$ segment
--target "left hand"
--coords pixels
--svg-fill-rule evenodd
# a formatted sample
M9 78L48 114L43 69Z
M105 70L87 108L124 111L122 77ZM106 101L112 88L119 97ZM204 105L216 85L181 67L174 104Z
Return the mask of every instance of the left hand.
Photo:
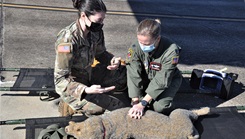
M137 119L141 119L142 115L143 117L144 108L146 108L142 105L140 104L142 103L140 103L133 105L133 107L129 110L128 115L132 118Z
M119 66L121 61L121 57L116 57L118 58L114 57L113 57L111 61L111 65L107 66L107 69L112 70L114 70L118 69Z
M101 85L93 85L89 87L85 87L85 93L90 94L99 94L108 92L116 88L114 87L116 86L113 86L102 88Z

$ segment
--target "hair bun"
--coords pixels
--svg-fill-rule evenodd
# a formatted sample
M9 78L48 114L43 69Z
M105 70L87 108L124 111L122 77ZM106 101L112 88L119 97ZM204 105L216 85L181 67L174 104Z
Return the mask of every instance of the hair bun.
M156 22L160 24L161 24L161 23L160 19L155 19Z
M73 4L73 7L77 9L79 9L80 8L82 3L84 0L72 0Z

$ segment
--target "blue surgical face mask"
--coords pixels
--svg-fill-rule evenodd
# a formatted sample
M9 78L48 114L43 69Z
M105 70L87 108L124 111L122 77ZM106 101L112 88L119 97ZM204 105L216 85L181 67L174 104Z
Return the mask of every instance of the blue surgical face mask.
M144 45L139 42L139 44L143 52L150 52L154 50L155 48L155 41L153 44L146 46L148 45Z

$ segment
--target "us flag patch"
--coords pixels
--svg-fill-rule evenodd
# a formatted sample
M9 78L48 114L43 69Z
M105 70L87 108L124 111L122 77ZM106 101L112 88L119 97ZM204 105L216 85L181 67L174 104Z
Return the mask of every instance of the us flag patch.
M66 45L62 44L58 46L58 52L65 53L70 53L71 51L71 45L69 44L64 44Z
M172 64L178 64L179 60L179 56L176 56L172 57Z

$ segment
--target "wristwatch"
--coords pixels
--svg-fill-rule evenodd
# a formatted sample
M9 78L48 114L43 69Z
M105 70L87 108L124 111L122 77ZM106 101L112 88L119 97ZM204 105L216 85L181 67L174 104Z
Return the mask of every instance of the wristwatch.
M140 102L142 105L143 106L147 106L148 102L145 100L141 100Z

